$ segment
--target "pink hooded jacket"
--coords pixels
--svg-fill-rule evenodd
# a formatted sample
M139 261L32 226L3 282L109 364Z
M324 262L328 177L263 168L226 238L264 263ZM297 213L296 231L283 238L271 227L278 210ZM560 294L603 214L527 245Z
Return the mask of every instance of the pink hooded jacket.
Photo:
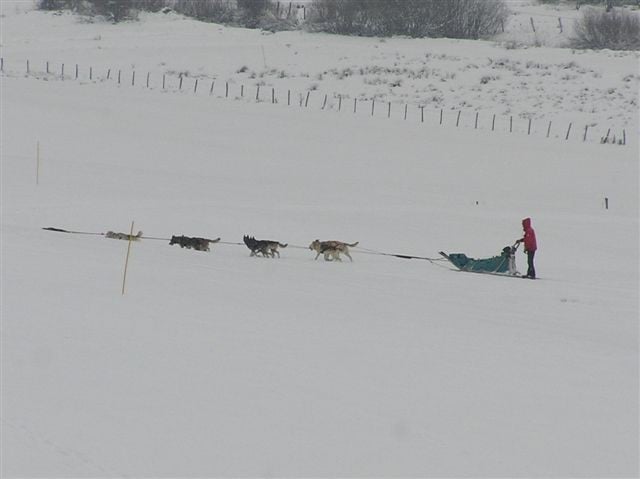
M537 244L535 232L531 226L531 218L526 218L522 220L522 224L524 232L524 237L521 239L524 243L524 247L525 251L529 251L533 252L537 250Z

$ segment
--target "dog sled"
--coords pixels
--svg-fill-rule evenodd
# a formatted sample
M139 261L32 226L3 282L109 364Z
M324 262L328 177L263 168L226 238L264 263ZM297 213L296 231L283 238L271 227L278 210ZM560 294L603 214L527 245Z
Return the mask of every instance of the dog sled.
M497 275L511 277L521 277L520 273L516 270L515 256L519 243L516 243L512 246L507 246L503 248L501 254L489 258L477 259L469 257L463 253L451 253L439 252L439 254L449 261L460 271Z

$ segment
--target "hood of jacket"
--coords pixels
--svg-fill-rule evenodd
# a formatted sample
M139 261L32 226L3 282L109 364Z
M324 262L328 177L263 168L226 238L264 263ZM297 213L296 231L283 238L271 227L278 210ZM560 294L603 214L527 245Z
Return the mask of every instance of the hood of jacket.
M527 230L531 228L531 218L526 218L522 220L522 225L524 230Z

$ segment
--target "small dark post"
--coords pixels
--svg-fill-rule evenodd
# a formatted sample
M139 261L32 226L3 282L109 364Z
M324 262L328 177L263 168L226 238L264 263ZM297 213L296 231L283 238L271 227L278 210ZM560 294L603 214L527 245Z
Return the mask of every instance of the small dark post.
M49 74L49 63L47 60L46 65L46 73Z
M122 83L121 82L121 70L119 70L118 73L118 84Z
M26 62L26 71L28 75L30 72L30 63L28 59Z
M459 122L461 114L461 110L459 110L457 117L456 123L456 127L460 126L459 125Z
M289 89L287 92L287 105L290 106L291 93Z
M513 128L513 118L514 117L510 116L510 128L509 130L511 134L513 130L512 126Z
M443 109L441 109L440 112L440 120L439 122L441 126L443 123Z
M623 129L623 140L622 144L625 145L626 145L626 131L627 130Z
M182 88L183 81L183 77L182 74L180 74L179 79L179 90L183 89Z
M477 129L478 125L478 120L479 112L476 112L475 118L475 122L474 129Z
M310 91L308 91L306 96L305 103L305 107L309 106L308 105L308 103L310 95Z
M321 109L324 110L326 106L327 100L327 94L325 94L322 107Z
M602 139L602 143L608 143L608 139L610 134L611 129L609 128L607 131L607 132L603 140Z
M374 116L375 103L375 99L372 99L372 105L371 112L371 116Z
M565 140L568 140L572 124L573 123L569 123L569 124L566 135Z
M500 20L501 28L503 34L505 30L504 27L504 21L502 20Z
M2 58L0 58L0 71L2 71L3 73L4 69L3 65L4 63L4 59Z
M588 125L585 125L585 128L583 138L583 142L586 141L588 128Z
M78 79L78 70L79 72L78 64L76 64L75 67L75 79Z
M166 74L163 74L163 77L162 88L165 89L165 84Z
M496 116L497 115L493 114L492 123L492 131L496 130L495 129L495 122Z
M531 130L532 120L533 119L529 118L528 125L528 133L526 134L530 135Z
M135 71L133 71L132 74L132 81L131 85L134 86L135 84Z
M241 97L245 96L244 95L244 85L241 85Z
M259 95L260 89L260 85L257 85L256 96L256 101L259 101Z
M194 95L197 91L198 81L198 79L196 78L194 86Z
M546 136L547 138L549 137L552 123L552 121L549 121L548 128Z
M89 79L92 80L92 67L90 67L89 72Z
M354 98L354 108L353 112L356 113L357 107L357 98Z
M272 104L275 104L275 90L272 86Z
M228 82L226 82L225 85L225 98L228 98L229 86Z
M214 86L215 84L215 80L212 80L211 86L210 89L209 95L212 95Z
M605 209L609 210L609 201L608 197L606 197L604 198L605 202Z
M535 33L536 32L533 18L531 17L530 16L530 20L533 32Z
M405 103L404 116L404 120L408 119L407 118L408 105L406 104Z
M150 73L148 72L147 76L146 77L146 87L149 88Z
M306 6L303 6L303 20L306 20Z
M421 112L421 122L424 122L424 106L420 106Z
M563 27L561 17L558 17L558 18L560 33L563 33Z
M61 66L61 77L64 81L64 62Z
M292 2L289 2L289 5L287 17L288 19L291 16Z
M341 95L339 95L339 100L338 111L341 111L341 107L342 99Z
M111 69L108 69L107 76L107 80L110 79L110 75Z
M391 110L391 103L389 100L388 105L388 118L390 118Z

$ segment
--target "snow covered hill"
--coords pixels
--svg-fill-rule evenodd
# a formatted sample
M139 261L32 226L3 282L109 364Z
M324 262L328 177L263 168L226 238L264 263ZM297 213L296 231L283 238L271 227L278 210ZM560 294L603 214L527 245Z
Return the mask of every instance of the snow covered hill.
M268 35L157 15L119 26L79 23L71 16L8 12L2 20L2 53L6 70L1 78L2 292L2 475L7 477L460 476L634 477L638 475L638 151L636 90L634 54L588 53L579 56L575 80L553 82L539 92L543 131L460 127L428 121L376 114L332 107L286 105L282 91L307 89L303 74L281 79L278 104L270 104L268 81L262 102L237 93L243 79L266 67L314 74L342 63L371 67L394 63L389 54L466 56L458 65L451 98L469 96L462 64L484 62L495 45L441 40L371 40L291 33ZM398 253L436 258L439 250L490 257L521 236L520 219L531 215L540 245L537 262L539 282L455 272L445 262L401 259L371 252ZM155 72L153 88L101 78L72 80L73 64ZM120 295L127 243L94 235L74 235L41 230L50 226L86 232L128 231L132 222L150 238L132 244L125 295ZM549 63L549 78L561 79L560 66L572 52L548 48L500 52L529 72L526 61ZM325 263L306 248L314 238L358 241L353 262ZM569 107L594 80L620 88L621 100L594 102L592 112ZM243 233L290 243L279 259L252 258L241 242ZM564 128L545 138L547 118L573 118L576 124L598 123L585 143L580 132L565 142ZM206 253L170 246L165 238L181 235L223 238ZM225 100L223 89L192 91L194 77L234 81L235 93ZM194 71L188 88L161 88L157 82L163 72ZM597 143L607 124L628 132L627 146ZM365 81L340 90L323 76L314 92L335 91L357 97ZM501 84L515 111L530 105L517 102L519 82ZM46 61L69 64L65 81L42 70ZM399 73L404 85L393 108L414 92L409 76ZM486 113L505 105L480 92ZM550 95L563 89L568 102L552 109ZM15 66L28 58L34 67L29 74ZM41 152L36 185L36 144Z

